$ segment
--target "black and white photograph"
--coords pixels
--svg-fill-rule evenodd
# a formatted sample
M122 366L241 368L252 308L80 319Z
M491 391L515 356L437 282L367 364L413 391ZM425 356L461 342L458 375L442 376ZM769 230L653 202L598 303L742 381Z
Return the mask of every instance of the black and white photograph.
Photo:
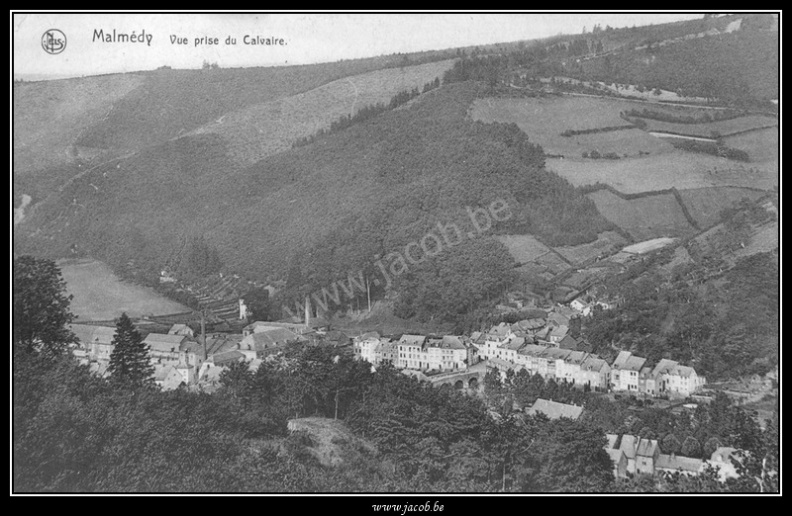
M588 494L619 496L780 495L780 307L781 11L349 11L43 12L11 10L12 310L10 495L277 495L333 503L337 494L370 514L461 513L470 499Z

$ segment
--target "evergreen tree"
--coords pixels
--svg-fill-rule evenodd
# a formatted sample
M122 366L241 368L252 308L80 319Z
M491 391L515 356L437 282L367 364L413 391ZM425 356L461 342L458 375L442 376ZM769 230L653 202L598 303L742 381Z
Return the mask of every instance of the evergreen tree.
M66 294L66 282L62 279L60 270L53 261L28 256L21 256L13 261L13 342L17 349L41 353L48 356L57 355L64 351L67 345L75 341L74 335L66 327L74 318L68 307L73 296Z
M116 333L112 341L114 347L110 359L108 370L114 383L130 387L139 387L154 386L153 378L154 368L150 361L148 348L143 342L142 336L135 328L130 318L124 312L119 319L116 326Z

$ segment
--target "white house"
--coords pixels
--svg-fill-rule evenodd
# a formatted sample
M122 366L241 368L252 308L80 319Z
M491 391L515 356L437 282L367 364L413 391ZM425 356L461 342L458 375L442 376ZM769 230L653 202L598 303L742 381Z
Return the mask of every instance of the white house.
M618 355L611 368L611 388L615 391L620 391L639 392L639 374L646 361L645 358L634 356L629 352L625 351L621 351Z

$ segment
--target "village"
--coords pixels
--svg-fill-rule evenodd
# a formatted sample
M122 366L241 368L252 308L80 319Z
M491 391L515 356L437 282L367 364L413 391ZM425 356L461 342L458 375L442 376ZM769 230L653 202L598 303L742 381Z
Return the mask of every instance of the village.
M275 356L289 344L301 342L334 346L358 359L367 361L375 368L386 363L408 374L437 385L446 383L475 392L481 389L483 374L496 368L503 376L509 370L516 372L522 369L533 375L571 385L587 392L623 392L628 394L669 399L683 399L700 391L707 381L692 368L667 358L655 363L622 350L611 364L597 355L578 349L583 341L572 336L570 328L576 318L591 316L593 308L608 309L608 303L577 298L567 305L555 304L548 310L532 308L522 312L530 317L511 324L502 322L485 331L477 331L467 335L381 335L376 332L367 332L355 337L331 329L321 320L298 322L255 321L243 327L240 333L217 332L199 333L188 324L174 323L167 333L148 333L144 340L155 368L155 380L165 391L183 386L193 390L211 391L217 388L221 372L233 362L246 362L251 370L256 370L263 360ZM73 323L72 328L80 343L73 353L95 372L104 376L112 351L115 328ZM245 314L244 305L240 305L240 316Z

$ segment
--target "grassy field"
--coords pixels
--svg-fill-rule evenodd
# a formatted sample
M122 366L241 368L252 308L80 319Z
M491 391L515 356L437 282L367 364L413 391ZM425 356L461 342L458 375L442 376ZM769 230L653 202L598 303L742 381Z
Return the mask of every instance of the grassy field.
M595 203L599 211L607 219L626 231L636 240L646 240L666 236L679 236L691 234L694 230L685 217L681 207L672 194L655 195L633 200L625 200L606 190L599 190L588 195Z
M309 136L321 129L329 129L330 123L344 116L354 114L363 107L380 103L387 104L397 93L423 87L427 83L442 77L444 72L453 65L454 59L426 64L374 71L337 80L306 92L227 113L218 119L195 130L191 134L215 133L220 135L227 141L229 153L236 162L245 165L254 163L267 156L289 149L298 138Z
M675 151L667 154L619 160L553 160L548 162L548 168L562 176L576 186L580 186L601 183L608 184L624 193L638 193L672 188L685 189L719 186L749 187L770 190L778 184L778 171L770 164L743 164L710 155Z
M71 311L79 317L79 321L106 320L114 319L124 312L131 317L140 317L144 315L160 315L189 311L187 307L163 297L151 289L122 282L105 264L92 260L64 260L58 262L67 285L67 292L74 296L71 305Z
M597 257L601 255L608 255L615 249L622 246L627 242L624 238L614 231L610 231L600 234L595 242L576 246L558 247L553 249L574 265Z
M750 161L754 163L762 163L772 167L777 173L778 169L779 149L779 130L776 128L762 130L724 138L724 142L726 146L742 150L748 153Z
M744 188L724 187L692 189L678 191L686 207L693 218L701 228L709 227L720 221L720 211L746 197L752 200L762 196L763 192Z
M644 119L647 125L646 131L659 131L685 134L694 136L711 137L714 131L724 136L741 131L776 125L778 124L778 119L773 117L752 115L728 120L716 121L705 123L688 124L682 123L674 123L649 119Z
M584 151L596 150L601 153L614 152L620 155L637 155L640 151L652 153L672 152L672 145L639 130L625 130L568 137L564 137L560 134L567 130L583 130L626 125L626 121L619 116L620 112L635 107L634 103L609 99L564 96L549 98L506 99L478 99L473 104L469 113L473 119L485 122L497 122L516 123L528 136L531 141L540 144L546 153L579 158Z
M551 249L540 242L530 235L505 235L497 237L507 248L517 263L522 264L534 261L541 256L551 251Z

